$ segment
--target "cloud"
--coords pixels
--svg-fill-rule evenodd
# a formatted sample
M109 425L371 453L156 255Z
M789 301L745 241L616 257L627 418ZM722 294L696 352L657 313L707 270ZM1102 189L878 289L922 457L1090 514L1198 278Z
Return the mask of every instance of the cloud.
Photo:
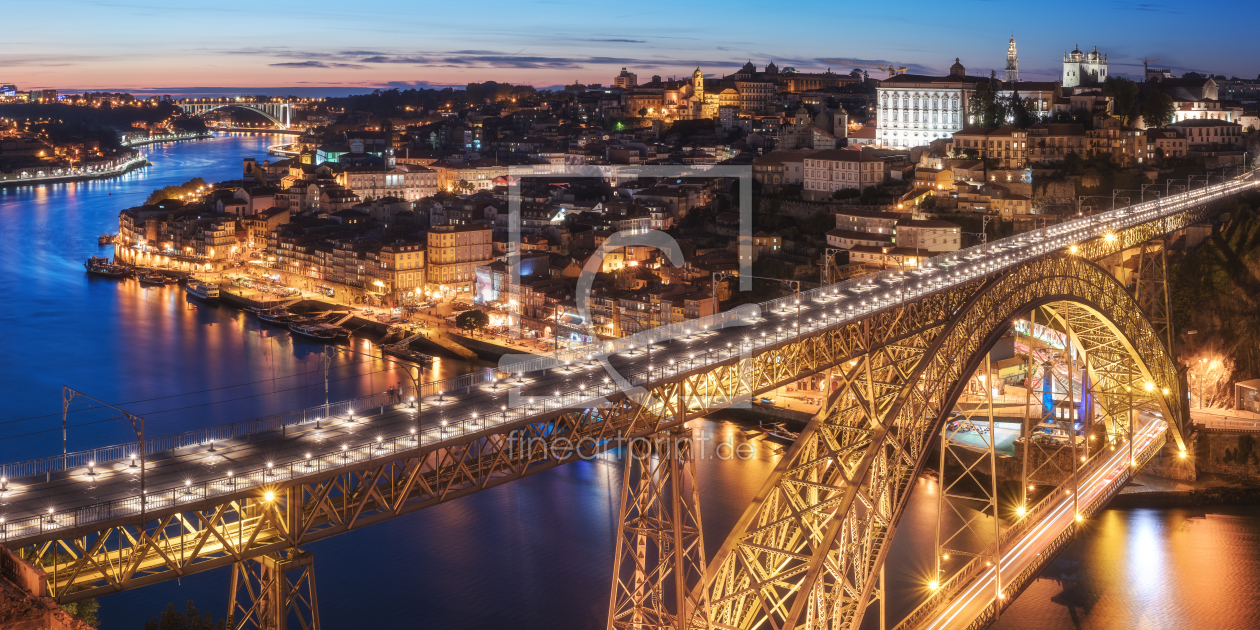
M625 39L609 38L607 39L589 39L577 40L580 41L596 42L607 43L629 43L642 44L648 42L645 40Z
M1112 4L1116 9L1145 12L1176 14L1184 13L1182 11L1174 10L1171 6L1153 3L1134 2L1123 0L1113 0Z
M357 64L341 63L327 63L320 61L315 61L273 63L268 65L272 67L297 68L321 68L328 69L333 68L356 69L367 69L367 66Z
M104 57L94 56L50 55L41 55L27 54L25 55L0 55L0 67L31 66L67 66L92 61L100 61Z
M455 88L463 88L467 85L463 83L456 84L452 83L443 83L421 80L417 81L390 81L384 84L387 88L408 89L438 89L450 87Z
M426 64L430 62L429 58L421 57L399 56L376 55L359 59L359 63L374 63L397 64Z

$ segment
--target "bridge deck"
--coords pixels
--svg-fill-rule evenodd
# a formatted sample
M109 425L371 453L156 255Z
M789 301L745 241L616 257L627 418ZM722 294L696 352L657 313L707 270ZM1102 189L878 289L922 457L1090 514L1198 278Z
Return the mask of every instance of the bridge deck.
M1000 584L1005 608L1076 533L1078 509L1083 519L1094 515L1164 443L1167 426L1158 419L1149 421L1134 437L1133 451L1138 464L1129 469L1129 449L1125 447L1098 456L1082 476L1079 496L1074 499L1068 482L1057 489L1036 512L1034 522L1025 524L1025 531L1001 551ZM993 620L997 598L996 571L993 567L981 568L977 558L973 570L961 569L957 585L947 583L940 588L954 592L943 602L929 602L899 626L896 630L950 630L983 627Z
M1118 230L1158 221L1256 184L1233 180L1156 204L1149 202L948 254L931 259L932 267L905 272L892 270L801 293L798 302L789 297L760 305L761 313L724 313L705 319L666 327L559 355L572 366L541 356L508 369L530 372L515 397L504 387L483 386L459 397L425 396L418 428L412 414L397 406L351 428L343 420L317 431L308 426L281 436L262 436L252 441L217 444L213 455L205 445L161 454L147 462L148 512L176 511L186 505L217 501L266 484L279 484L308 475L305 453L311 451L314 473L331 475L365 461L416 448L409 431L417 427L424 445L502 431L504 426L598 404L600 396L617 396L622 389L598 367L602 358L632 385L646 387L773 350L778 346L856 321L1023 263ZM133 519L139 514L138 481L127 461L103 463L93 479L84 468L60 472L47 481L40 477L10 480L4 498L0 540L20 545L54 538L69 530ZM650 358L643 347L655 343Z

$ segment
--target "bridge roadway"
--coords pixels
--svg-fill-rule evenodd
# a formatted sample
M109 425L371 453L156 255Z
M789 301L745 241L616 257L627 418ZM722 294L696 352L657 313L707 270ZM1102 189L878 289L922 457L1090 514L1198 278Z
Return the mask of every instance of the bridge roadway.
M270 486L283 486L290 480L347 470L424 446L490 433L537 418L594 406L601 396L617 395L622 374L629 384L649 388L718 365L729 364L803 338L1043 256L1058 254L1090 239L1111 244L1113 231L1166 219L1255 186L1254 172L1213 186L1053 226L929 259L921 269L884 271L759 305L759 311L728 312L559 353L556 357L538 357L507 367L506 382L520 389L519 397L511 396L506 385L484 385L458 395L424 395L420 414L409 410L407 403L381 406L375 414L352 421L343 416L286 428L281 435L263 434L210 445L205 444L150 455L146 470L146 513L171 512ZM0 499L0 541L15 547L52 540L135 518L141 512L137 473L127 458L50 474L9 480ZM618 372L610 378L599 367L604 359ZM1079 252L1097 258L1110 252Z
M1060 548L1075 537L1076 525L1095 514L1164 443L1167 426L1163 420L1145 413L1148 422L1134 435L1133 449L1135 465L1129 466L1130 451L1125 445L1106 455L1091 460L1088 468L1082 471L1079 496L1073 498L1070 479L1023 517L1031 521L1009 548L1001 550L1000 584L994 584L997 571L991 566L979 567L979 558L973 560L974 566L961 569L956 577L940 586L945 601L927 601L894 630L966 630L987 625L994 617L994 605L1000 585L1004 608L1052 560Z

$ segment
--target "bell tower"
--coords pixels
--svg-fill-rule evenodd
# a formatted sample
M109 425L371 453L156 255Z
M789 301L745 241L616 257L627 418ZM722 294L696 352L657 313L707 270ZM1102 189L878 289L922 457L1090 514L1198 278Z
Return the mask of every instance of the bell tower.
M1005 74L1007 82L1018 82L1018 62L1015 39L1013 35L1009 41Z

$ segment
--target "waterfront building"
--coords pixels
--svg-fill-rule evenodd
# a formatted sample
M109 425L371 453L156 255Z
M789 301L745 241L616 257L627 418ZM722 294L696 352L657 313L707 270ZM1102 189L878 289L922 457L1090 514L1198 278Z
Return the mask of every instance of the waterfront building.
M477 266L490 264L493 259L493 245L492 228L485 224L433 226L427 235L427 272L426 287L432 295L457 296L461 293L471 293L475 287Z
M402 240L382 246L378 253L378 265L373 283L382 293L393 295L396 304L418 303L424 301L423 296L426 287L425 268L426 245L418 241Z

